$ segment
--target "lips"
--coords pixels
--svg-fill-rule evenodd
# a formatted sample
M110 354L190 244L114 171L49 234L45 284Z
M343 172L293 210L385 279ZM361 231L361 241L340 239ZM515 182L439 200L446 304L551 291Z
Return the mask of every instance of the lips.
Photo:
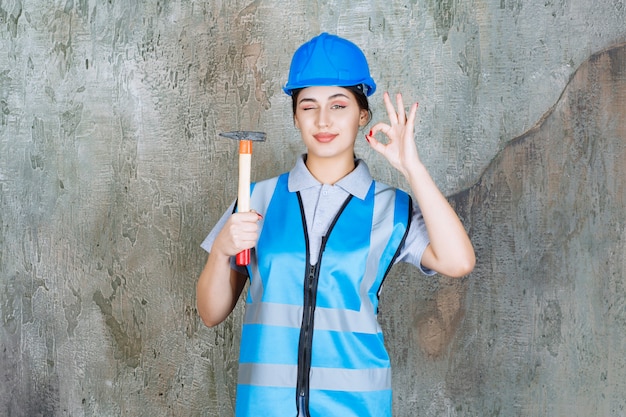
M321 132L314 135L313 136L318 142L325 143L331 142L334 138L338 136L337 134L329 133L325 132Z

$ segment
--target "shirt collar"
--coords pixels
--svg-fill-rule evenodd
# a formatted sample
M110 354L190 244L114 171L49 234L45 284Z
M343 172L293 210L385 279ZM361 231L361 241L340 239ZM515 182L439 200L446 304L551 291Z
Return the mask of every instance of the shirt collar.
M366 162L360 159L355 159L356 166L354 170L336 183L335 185L340 187L350 194L361 199L365 199L373 180ZM305 153L298 158L294 167L289 173L288 188L290 192L295 192L309 188L322 185L309 171L304 162L306 155Z

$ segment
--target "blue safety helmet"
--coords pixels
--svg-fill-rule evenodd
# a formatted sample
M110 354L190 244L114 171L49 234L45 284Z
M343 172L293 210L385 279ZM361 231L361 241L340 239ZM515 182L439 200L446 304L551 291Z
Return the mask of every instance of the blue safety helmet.
M322 33L300 46L294 54L291 62L288 81L282 91L291 96L292 90L314 86L338 86L342 87L355 86L362 86L365 96L371 96L376 91L376 85L369 72L369 67L365 55L357 45L340 37L326 33Z

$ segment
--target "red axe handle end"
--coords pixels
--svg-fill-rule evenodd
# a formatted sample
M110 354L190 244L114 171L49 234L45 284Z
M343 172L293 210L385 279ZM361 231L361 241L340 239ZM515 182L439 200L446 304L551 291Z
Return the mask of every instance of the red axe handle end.
M239 266L245 266L249 265L250 261L250 249L247 249L240 252L236 255L236 264Z

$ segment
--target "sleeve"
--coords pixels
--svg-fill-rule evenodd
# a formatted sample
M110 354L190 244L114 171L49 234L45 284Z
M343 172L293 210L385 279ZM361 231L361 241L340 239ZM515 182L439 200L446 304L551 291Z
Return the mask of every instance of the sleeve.
M404 262L409 263L419 268L422 273L426 275L435 275L436 272L421 265L421 258L426 248L430 243L429 237L421 211L418 205L414 203L413 208L412 216L408 232L405 241L395 262L395 263Z
M219 233L222 229L229 218L232 214L234 210L235 202L233 202L221 217L207 236L203 241L200 246L209 254L216 238ZM234 256L230 259L231 268L239 272L244 275L247 275L247 270L245 267L236 265L236 261Z

